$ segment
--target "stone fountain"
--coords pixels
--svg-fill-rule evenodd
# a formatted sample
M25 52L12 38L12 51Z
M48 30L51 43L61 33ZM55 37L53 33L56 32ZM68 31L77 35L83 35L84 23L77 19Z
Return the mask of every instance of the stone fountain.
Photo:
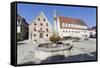
M56 11L54 11L54 29L53 34L50 38L51 43L50 41L50 43L45 43L39 44L35 51L35 57L41 60L41 61L44 60L49 57L59 55L64 55L66 58L69 54L68 50L69 52L73 46L70 44L66 44L62 42L61 43L61 39L58 33L57 34L57 29L56 25L57 21Z

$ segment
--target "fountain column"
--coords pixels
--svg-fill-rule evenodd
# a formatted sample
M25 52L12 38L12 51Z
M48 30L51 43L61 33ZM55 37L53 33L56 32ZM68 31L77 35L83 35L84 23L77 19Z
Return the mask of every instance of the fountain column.
M57 13L54 9L54 23L53 30L54 34L57 34Z

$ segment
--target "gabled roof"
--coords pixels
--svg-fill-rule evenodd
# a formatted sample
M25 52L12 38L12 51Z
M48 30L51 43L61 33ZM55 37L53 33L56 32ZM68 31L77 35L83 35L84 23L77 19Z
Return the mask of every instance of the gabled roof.
M63 16L59 16L59 19L60 23L64 23L75 24L87 26L87 25L84 21L79 19L66 17Z
M26 22L25 18L24 18L18 14L17 15L17 21L22 20L25 24L30 25Z
M49 21L45 15L43 11L42 11L35 17L36 18L32 20L32 23L30 25L36 21L34 20L38 20L36 19L39 18L41 16L42 16L48 21L46 22L50 25L51 29L52 27Z
M17 21L22 20L25 18L21 17L18 13L17 16Z

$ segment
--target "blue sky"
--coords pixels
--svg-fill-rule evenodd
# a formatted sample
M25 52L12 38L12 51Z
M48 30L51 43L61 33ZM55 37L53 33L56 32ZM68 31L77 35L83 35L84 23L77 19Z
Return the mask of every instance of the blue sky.
M17 13L26 19L26 20L29 24L33 22L32 21L37 17L37 14L38 16L40 12L43 11L45 15L51 24L52 26L53 24L53 11L56 10L58 14L58 16L63 16L67 17L76 18L84 20L86 24L90 27L97 25L96 24L96 8L86 7L82 7L68 6L60 6L48 5L44 5L30 4L26 4L18 3L17 8Z

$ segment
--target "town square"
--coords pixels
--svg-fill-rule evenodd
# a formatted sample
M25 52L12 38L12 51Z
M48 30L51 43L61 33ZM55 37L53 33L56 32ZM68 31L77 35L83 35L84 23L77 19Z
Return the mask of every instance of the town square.
M85 41L73 42L72 43L70 39L70 41L66 41L66 42L70 42L73 46L72 50L68 52L70 53L69 54L67 58L63 58L63 60L63 61L62 60L62 59L59 58L58 61L61 62L61 61L64 62L65 60L65 62L78 61L82 61L87 60L87 61L91 60L95 60L96 58L96 43L95 45L96 39L90 39L87 41L88 40ZM28 63L32 63L30 64L35 63L41 63L43 62L38 59L39 58L34 58L35 52L35 48L36 48L38 44L35 44L29 41L30 40L27 40L19 42L17 47L18 49L17 53L18 51L17 55L18 53L18 60L19 58L18 62L19 64ZM48 60L47 59L45 63L50 61ZM55 63L57 61L55 58ZM42 55L41 56L42 58ZM74 56L76 57L73 57Z
M96 13L96 9L94 8L72 7L70 6L67 7L63 6L53 6L41 5L37 6L36 4L32 5L33 4L29 5L25 4L24 5L20 4L18 4L17 21L17 64L37 64L50 63L54 63L69 62L94 61L97 59L97 43L96 45L97 39L97 32L96 27L97 29L96 22L96 18L95 20ZM28 9L30 10L26 10L26 8ZM65 9L65 11L63 10L61 9ZM40 8L41 6L41 9L37 9ZM33 9L36 8L35 10ZM90 17L88 16L91 15Z

